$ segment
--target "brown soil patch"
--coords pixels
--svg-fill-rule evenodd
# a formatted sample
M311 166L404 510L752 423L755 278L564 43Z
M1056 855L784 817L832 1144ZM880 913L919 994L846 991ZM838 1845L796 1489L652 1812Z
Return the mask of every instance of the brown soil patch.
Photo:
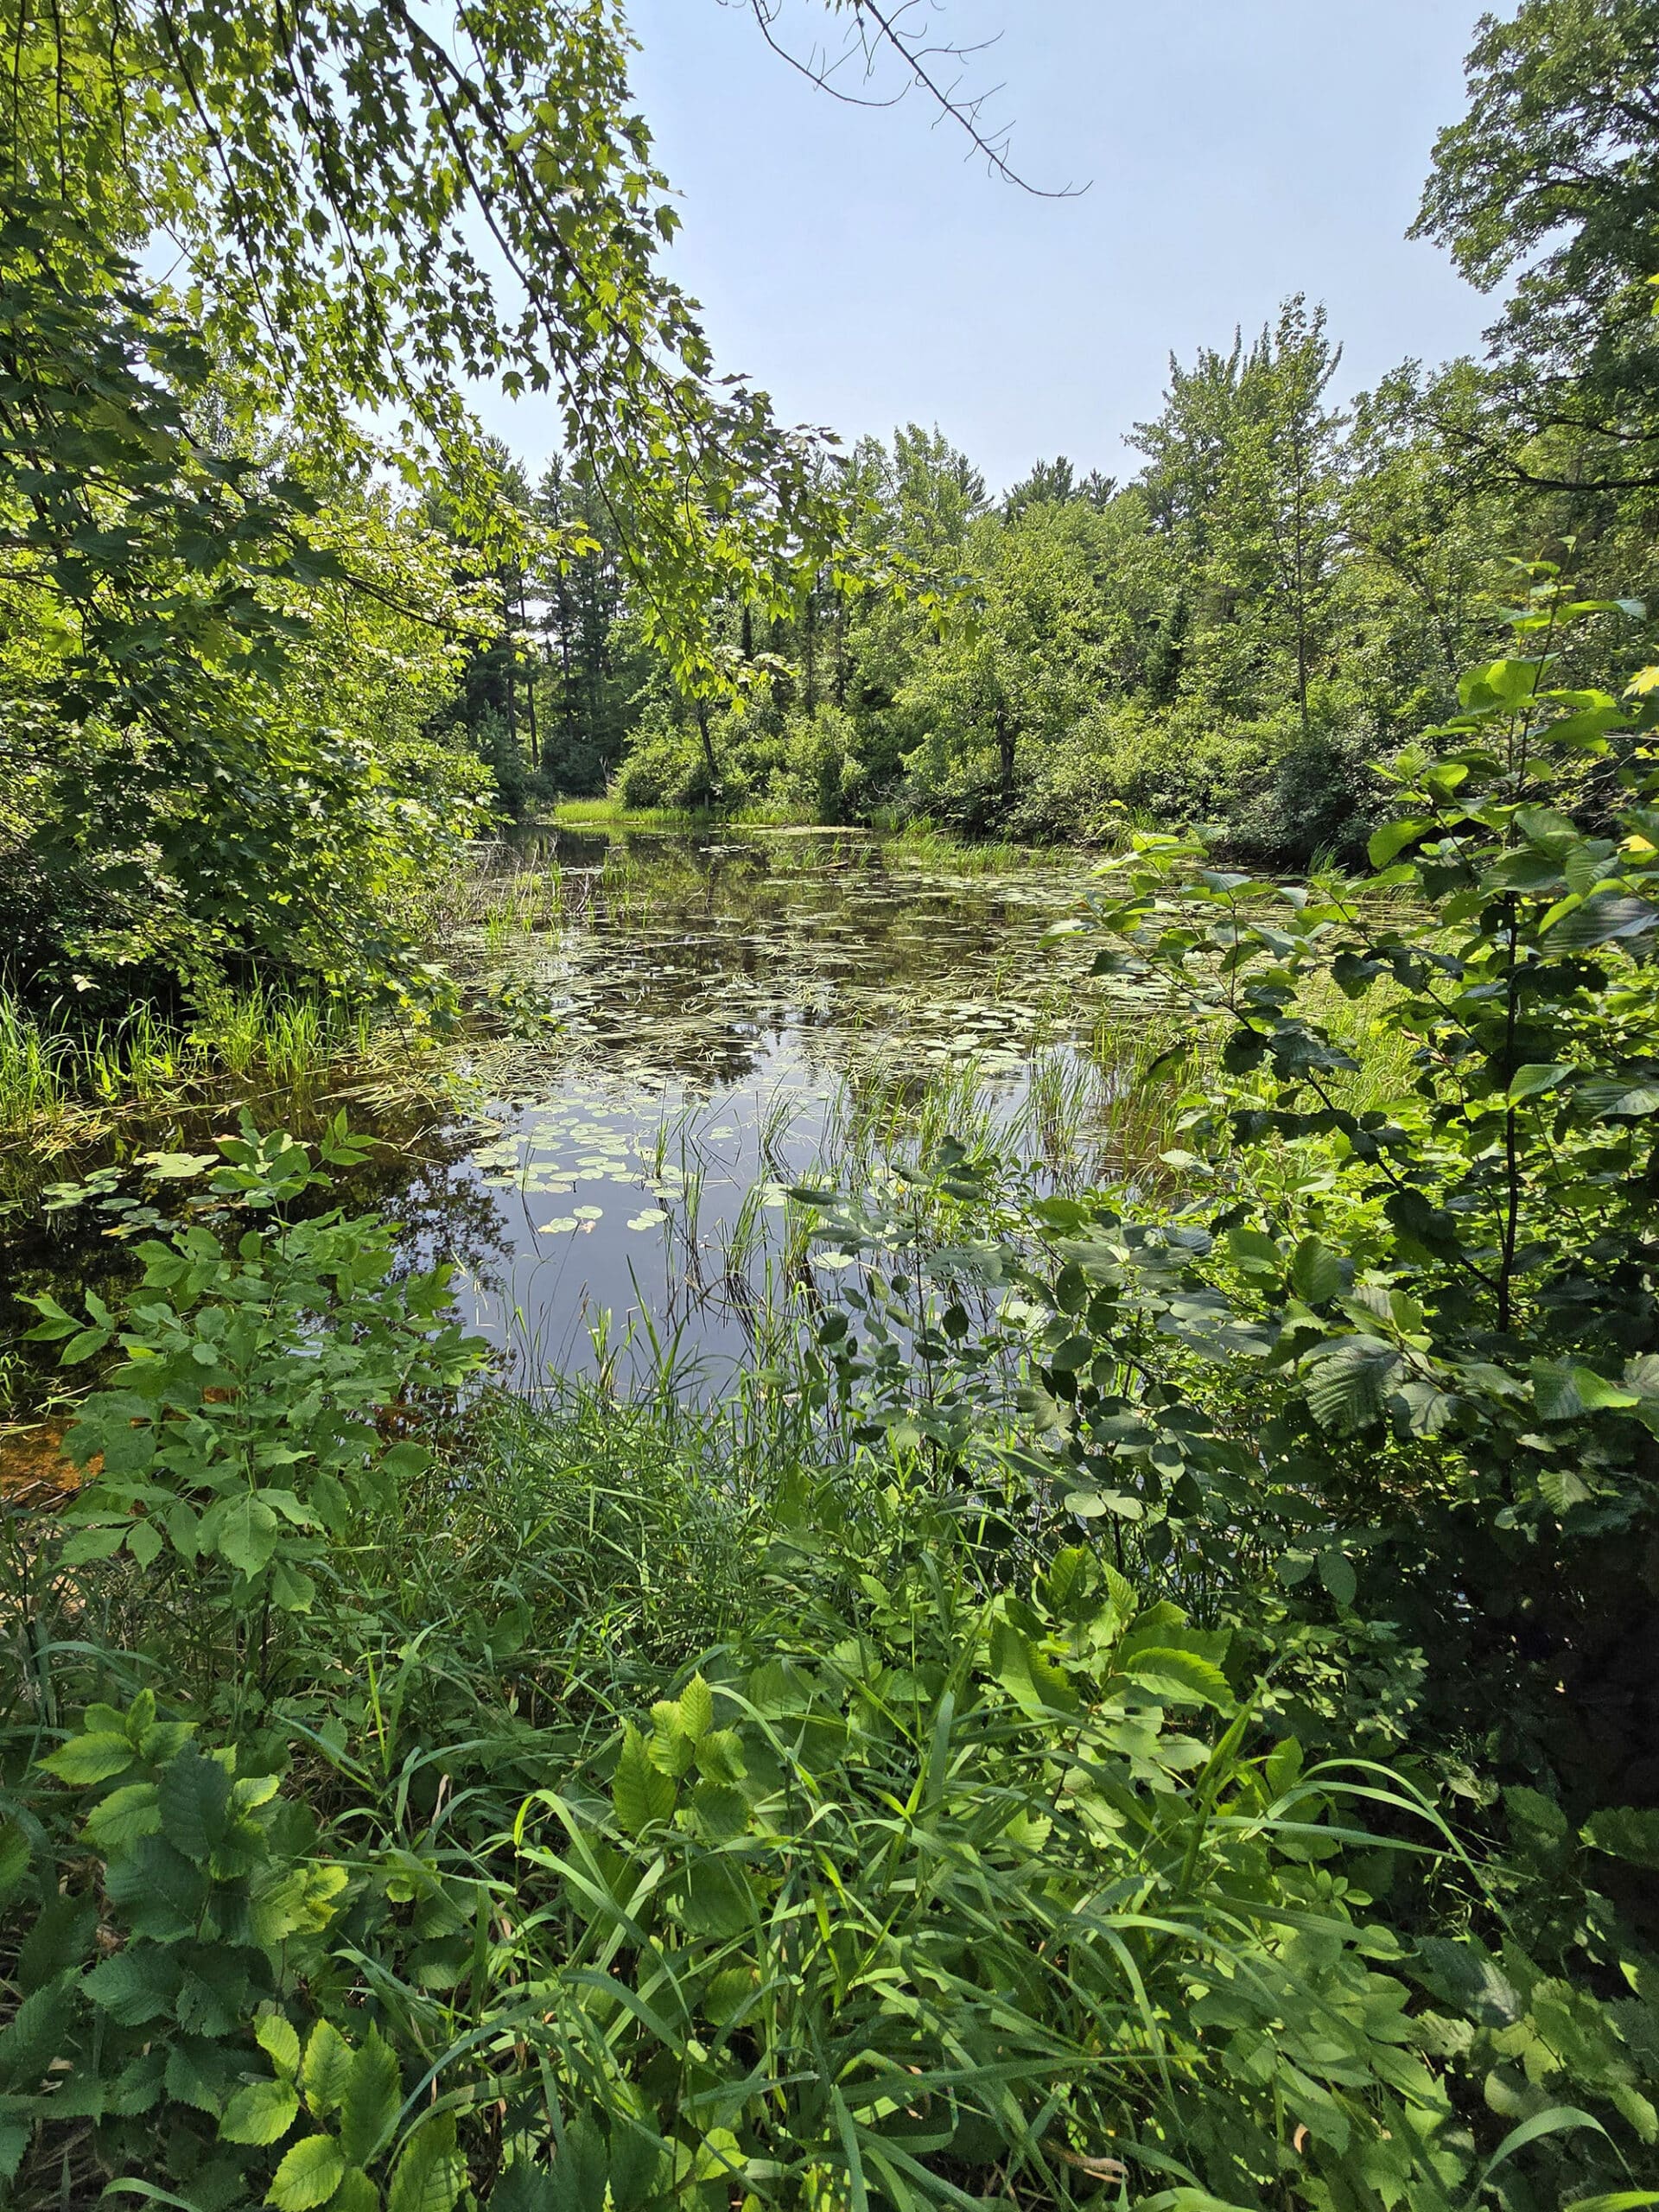
M84 1469L73 1463L63 1452L63 1439L68 1425L66 1421L50 1421L0 1433L0 1499L4 1504L49 1508L71 1497L101 1463L97 1457Z

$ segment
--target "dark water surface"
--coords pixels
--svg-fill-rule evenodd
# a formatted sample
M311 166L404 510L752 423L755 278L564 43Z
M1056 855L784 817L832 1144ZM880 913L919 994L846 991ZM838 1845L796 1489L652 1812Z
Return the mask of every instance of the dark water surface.
M518 1384L607 1369L625 1389L670 1373L680 1390L718 1390L800 1300L830 1287L835 1256L809 1251L787 1186L810 1179L859 1192L946 1133L994 1147L1061 1185L1122 1159L1135 1104L1118 1074L1136 1011L1087 979L1087 942L1042 943L1049 925L1077 907L1088 866L1077 859L980 872L925 861L861 834L596 835L535 830L487 849L442 953L461 980L470 1013L448 1057L459 1103L423 1121L350 1112L393 1137L342 1195L400 1222L410 1262L452 1262L462 1318L490 1338ZM132 1264L86 1208L13 1253L12 1287L71 1294ZM133 1129L120 1149L181 1141L181 1133ZM200 1146L219 1124L210 1116L181 1140Z
M1044 931L1076 906L1087 872L1077 861L971 874L925 866L860 835L594 836L535 831L487 856L478 922L459 932L450 957L489 1009L467 1068L483 1109L435 1191L428 1171L410 1178L406 1211L462 1270L462 1309L530 1380L548 1370L588 1370L610 1351L634 1379L670 1355L687 1377L716 1383L754 1344L758 1306L775 1303L784 1287L784 1187L815 1171L868 1170L870 1151L853 1140L875 1117L890 1143L910 1129L987 1116L1026 1149L1041 1148L1033 1108L1033 1069L1071 1101L1059 1148L1080 1154L1108 1136L1113 1086L1093 1042L1103 1001L1086 982L1087 950L1043 945Z

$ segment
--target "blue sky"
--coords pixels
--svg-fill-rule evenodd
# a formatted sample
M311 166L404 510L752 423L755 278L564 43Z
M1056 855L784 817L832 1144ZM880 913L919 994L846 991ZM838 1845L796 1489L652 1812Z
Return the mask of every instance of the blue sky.
M1117 474L1134 467L1122 435L1158 406L1168 358L1259 327L1291 290L1324 300L1345 353L1340 383L1352 391L1409 354L1435 361L1476 347L1495 307L1461 282L1440 249L1405 240L1437 128L1459 116L1477 0L942 0L933 19L967 40L1001 34L995 48L966 64L971 86L1004 85L992 108L1013 124L1013 157L1038 183L1089 182L1079 199L1038 200L988 177L918 97L875 112L834 103L767 51L747 9L712 0L629 0L641 53L634 84L684 217L673 273L701 301L722 366L742 369L772 394L781 415L855 435L911 419L938 423L1001 486L1056 451ZM486 418L537 464L549 437L540 410L491 402ZM807 0L789 0L779 28L808 46L826 21Z

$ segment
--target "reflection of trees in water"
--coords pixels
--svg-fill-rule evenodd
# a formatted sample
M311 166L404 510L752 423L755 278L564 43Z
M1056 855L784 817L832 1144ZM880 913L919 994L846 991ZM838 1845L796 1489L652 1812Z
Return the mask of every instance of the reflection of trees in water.
M503 1211L495 1195L478 1181L469 1157L476 1138L455 1129L429 1129L407 1150L378 1149L372 1161L353 1176L350 1196L354 1207L378 1212L399 1225L395 1241L400 1277L440 1263L448 1263L489 1289L501 1287L513 1249Z
M541 831L537 851L568 868L599 868L565 903L565 929L552 946L522 942L498 953L522 1001L569 1013L570 1033L547 1050L527 1039L514 1057L521 1074L580 1063L646 1081L678 1077L704 1085L740 1085L755 1076L786 1036L832 1077L842 1072L850 1030L906 1031L964 1001L1006 995L1010 960L1038 989L1055 980L1039 944L1042 930L1067 899L1062 892L1033 900L1029 880L1014 897L1004 886L934 882L891 874L874 845L805 851L782 839L771 849L655 836L607 840Z

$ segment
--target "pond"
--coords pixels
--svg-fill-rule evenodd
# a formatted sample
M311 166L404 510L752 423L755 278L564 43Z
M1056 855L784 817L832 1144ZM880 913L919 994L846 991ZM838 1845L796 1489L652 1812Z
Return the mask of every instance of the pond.
M485 855L472 909L448 950L477 1010L461 1068L478 1111L419 1152L403 1185L381 1194L432 1255L455 1263L462 1314L494 1343L521 1387L555 1373L609 1372L626 1388L669 1376L679 1389L718 1389L825 1262L807 1254L785 1194L803 1179L849 1187L950 1134L1028 1163L1055 1185L1099 1174L1135 1151L1136 1105L1123 1077L1135 1012L1087 978L1090 946L1043 937L1077 901L1088 866L1076 859L965 873L857 833L581 834L532 830Z
M341 1195L397 1223L406 1264L451 1263L461 1317L493 1344L503 1379L531 1392L559 1376L602 1376L614 1389L710 1396L772 1356L835 1287L840 1255L810 1240L806 1211L786 1195L804 1181L862 1197L951 1137L1055 1188L1139 1173L1164 1143L1160 1088L1133 1080L1154 1008L1090 978L1090 942L1044 935L1077 906L1090 874L1084 858L937 854L855 832L589 833L530 830L480 850L437 948L461 982L466 1018L421 1081L437 1108L344 1090L351 1123L385 1139ZM117 1287L131 1254L96 1205L12 1230L13 1292ZM199 1151L227 1117L207 1103L184 1123L124 1123L118 1157L181 1143ZM260 1122L314 1128L321 1101L261 1099ZM24 1408L52 1384L31 1357L9 1385Z

